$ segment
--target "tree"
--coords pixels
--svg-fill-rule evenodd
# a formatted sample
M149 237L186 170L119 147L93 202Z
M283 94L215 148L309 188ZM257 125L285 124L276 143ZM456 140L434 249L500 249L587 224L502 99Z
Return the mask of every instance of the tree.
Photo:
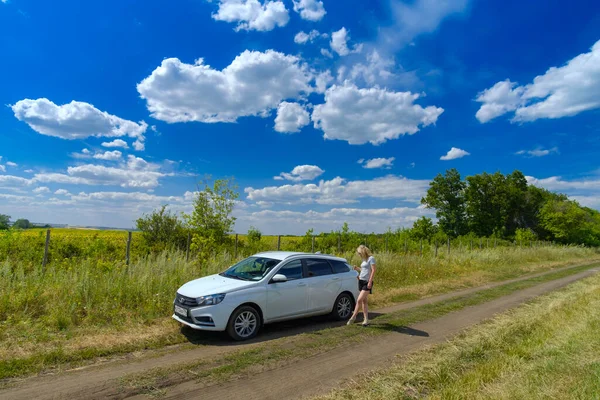
M0 230L6 230L10 228L10 216L2 214L0 214Z
M185 248L187 241L187 234L182 221L178 216L167 211L167 205L163 205L159 210L155 210L150 214L145 214L141 217L137 219L136 224L137 228L142 232L142 237L149 249L154 252L164 250L174 246L181 249Z
M411 237L417 240L421 240L421 239L425 240L430 241L437 231L437 227L435 226L430 218L423 216L415 221L411 230Z
M196 248L204 252L205 251L224 244L230 240L228 234L233 228L236 218L231 215L234 208L236 199L238 198L237 188L232 179L216 179L211 187L208 180L204 180L204 189L197 191L193 204L193 210L191 214L184 216L188 225L193 232L193 243Z
M591 245L595 246L600 244L600 217L598 211L580 207L577 202L568 200L561 200L551 199L545 203L540 212L540 222L542 226L550 232L556 241L567 244L571 243Z
M432 208L436 210L436 215L440 228L449 235L453 237L459 236L466 233L467 229L466 219L465 192L466 184L461 179L459 172L455 169L451 169L446 171L445 175L438 174L430 184L426 197L422 198L420 202L428 208Z
M254 244L260 242L262 235L261 231L256 228L252 226L248 229L247 235L249 243Z
M33 227L29 220L25 219L19 219L13 224L13 228L24 229L29 229Z

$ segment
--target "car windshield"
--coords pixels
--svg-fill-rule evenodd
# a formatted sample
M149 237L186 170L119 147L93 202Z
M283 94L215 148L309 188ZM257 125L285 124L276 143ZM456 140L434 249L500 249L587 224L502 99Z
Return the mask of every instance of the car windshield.
M220 275L234 279L253 281L259 281L281 261L279 260L263 257L252 256L254 257L249 257L239 262L220 274Z

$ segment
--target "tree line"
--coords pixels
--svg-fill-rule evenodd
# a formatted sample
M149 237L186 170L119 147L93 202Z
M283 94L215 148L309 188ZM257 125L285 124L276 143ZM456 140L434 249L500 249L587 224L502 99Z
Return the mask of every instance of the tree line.
M463 180L456 169L451 169L434 177L426 194L420 202L436 212L437 224L434 225L430 219L423 217L414 224L413 229L424 230L430 227L432 233L438 230L452 238L471 234L481 237L495 237L512 240L522 239L552 241L564 244L580 244L592 246L600 246L600 211L579 205L575 200L569 200L565 194L551 192L528 183L523 173L517 170L507 175L497 172L493 174L485 173L469 176Z

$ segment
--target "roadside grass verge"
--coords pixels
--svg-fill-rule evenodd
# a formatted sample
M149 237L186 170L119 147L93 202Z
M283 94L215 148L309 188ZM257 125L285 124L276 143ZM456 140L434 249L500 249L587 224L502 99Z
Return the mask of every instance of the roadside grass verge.
M53 265L43 272L24 264L5 262L0 264L0 380L34 374L48 369L59 370L91 363L95 358L117 356L140 350L161 348L167 345L186 343L187 339L180 332L178 324L170 319L173 298L178 287L191 279L218 272L235 262L229 254L219 255L204 267L186 261L184 253L164 253L158 256L142 259L130 265L105 265L99 268L98 264L82 262L78 267ZM521 276L528 273L541 272L579 262L598 260L600 255L597 250L578 247L504 247L471 251L456 251L450 255L441 254L436 258L384 253L376 254L377 268L376 288L370 304L373 308ZM348 260L352 261L353 254L348 254Z
M600 276L596 275L568 286L560 290L540 297L532 302L502 314L490 321L471 328L447 343L434 346L403 357L393 366L355 379L354 384L317 399L324 400L357 399L528 399L597 399L600 392L600 296Z
M206 386L252 375L260 371L271 370L294 361L330 351L339 347L343 347L366 341L373 337L383 335L415 323L436 318L469 306L478 305L523 289L578 273L593 267L582 266L564 271L558 271L547 275L505 285L440 302L382 315L372 321L371 328L367 330L357 325L349 327L345 325L302 334L295 336L293 341L283 338L271 340L268 344L262 344L251 349L233 352L223 357L150 370L143 373L127 375L120 380L121 388L120 393L130 395L142 393L160 395L165 388L185 381L196 380ZM370 398L364 396L355 398Z

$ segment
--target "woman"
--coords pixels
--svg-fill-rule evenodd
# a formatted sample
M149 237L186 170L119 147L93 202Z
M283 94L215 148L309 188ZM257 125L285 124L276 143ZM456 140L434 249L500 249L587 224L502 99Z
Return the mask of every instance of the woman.
M375 260L368 247L361 245L357 249L357 253L362 260L360 268L356 267L353 268L359 272L358 281L359 295L353 314L347 324L348 325L352 324L356 318L360 308L362 307L364 318L362 325L366 327L369 323L368 316L368 294L372 293L373 279L376 269Z

